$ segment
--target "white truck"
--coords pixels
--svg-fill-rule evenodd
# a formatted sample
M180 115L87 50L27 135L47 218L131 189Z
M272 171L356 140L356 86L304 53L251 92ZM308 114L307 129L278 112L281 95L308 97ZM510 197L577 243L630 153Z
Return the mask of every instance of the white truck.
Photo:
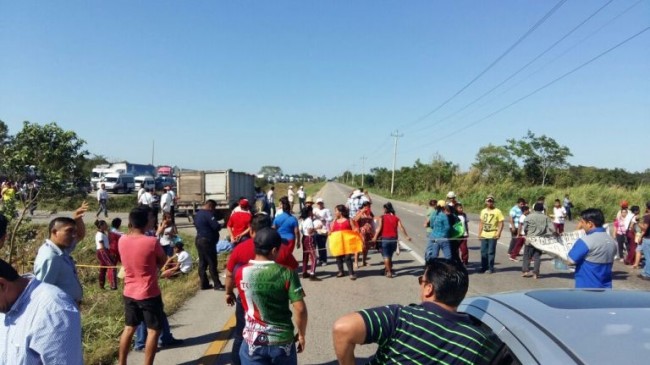
M176 209L177 214L187 216L191 223L195 212L202 207L205 202L210 199L215 200L217 204L217 219L223 219L227 221L230 214L230 206L238 201L242 197L248 198L252 206L255 193L255 175L241 172L235 172L231 170L211 170L209 171L182 171L177 174L176 189L177 196Z

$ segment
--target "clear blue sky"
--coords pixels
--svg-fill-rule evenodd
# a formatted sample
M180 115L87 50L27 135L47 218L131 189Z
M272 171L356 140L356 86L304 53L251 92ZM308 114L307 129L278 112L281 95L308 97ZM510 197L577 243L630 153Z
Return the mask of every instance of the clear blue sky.
M412 165L417 158L427 163L436 153L468 170L480 147L524 136L528 129L554 138L574 153L569 163L641 171L649 167L643 153L650 130L650 30L565 78L493 116L487 116L571 70L650 25L650 0L614 0L558 45L498 89L461 112L456 112L521 68L609 1L605 0L569 0L499 62L464 91L429 116L421 119L455 94L509 48L558 2L552 1L106 1L0 1L0 117L15 134L24 120L39 123L55 122L78 133L92 153L138 163L151 162L152 143L155 139L155 163L202 169L230 168L256 173L261 165L278 165L287 173L339 174L349 168L358 172L366 155L365 167L391 167L393 147L392 131L400 130L397 166Z

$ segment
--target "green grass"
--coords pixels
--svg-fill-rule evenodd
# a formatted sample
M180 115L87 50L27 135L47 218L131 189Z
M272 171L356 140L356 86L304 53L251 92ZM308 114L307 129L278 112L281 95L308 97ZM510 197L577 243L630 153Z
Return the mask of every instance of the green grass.
M120 279L120 290L114 291L100 289L98 285L98 268L86 268L79 266L78 271L80 280L84 289L84 297L81 309L84 356L84 363L92 365L113 364L117 356L119 337L124 327L124 317L122 295L123 284ZM189 275L178 276L173 279L160 279L160 285L166 313L171 315L199 290L199 282L196 270L197 265L194 265L193 270ZM36 238L18 247L17 261L13 264L22 272L33 272L33 262L38 249L45 239L46 227L33 225L32 228L38 231ZM72 255L78 265L98 265L95 253L94 235L96 231L92 224L87 224L87 233L85 238L77 247ZM193 241L193 236L181 233L186 249L196 261L198 256ZM223 270L228 255L220 255L219 260L219 271Z

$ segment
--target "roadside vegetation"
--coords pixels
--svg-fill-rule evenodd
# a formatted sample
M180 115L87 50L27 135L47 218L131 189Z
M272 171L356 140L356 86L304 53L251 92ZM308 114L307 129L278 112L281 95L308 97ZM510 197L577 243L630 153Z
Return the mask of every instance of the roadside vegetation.
M480 148L469 171L461 172L457 164L438 155L427 163L418 160L411 166L403 167L395 171L393 198L426 205L430 199L444 199L448 191L454 191L469 212L479 212L484 206L484 199L489 194L495 195L497 206L503 211L508 211L520 196L533 203L539 196L546 196L546 205L551 206L556 198L562 200L567 193L573 205L574 216L584 209L594 207L602 209L608 219L612 219L618 210L620 201L626 199L631 205L639 205L643 212L645 203L650 197L650 169L643 172L629 172L619 168L611 169L583 166L572 166L567 163L567 158L573 155L568 147L559 145L553 138L544 135L538 136L530 131L520 139L507 140L505 145L488 145ZM366 188L370 191L390 198L392 171L385 168L373 168L364 177ZM353 186L360 186L361 176L346 171L337 181Z

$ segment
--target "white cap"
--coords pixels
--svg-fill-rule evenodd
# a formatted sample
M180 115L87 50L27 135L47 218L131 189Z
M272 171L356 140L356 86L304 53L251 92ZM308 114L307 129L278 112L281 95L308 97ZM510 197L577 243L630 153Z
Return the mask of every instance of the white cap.
M317 198L316 201L317 205L319 203L323 203L323 199L321 198Z
M449 191L447 194L447 198L450 199L456 198L456 196L454 192L453 191Z

